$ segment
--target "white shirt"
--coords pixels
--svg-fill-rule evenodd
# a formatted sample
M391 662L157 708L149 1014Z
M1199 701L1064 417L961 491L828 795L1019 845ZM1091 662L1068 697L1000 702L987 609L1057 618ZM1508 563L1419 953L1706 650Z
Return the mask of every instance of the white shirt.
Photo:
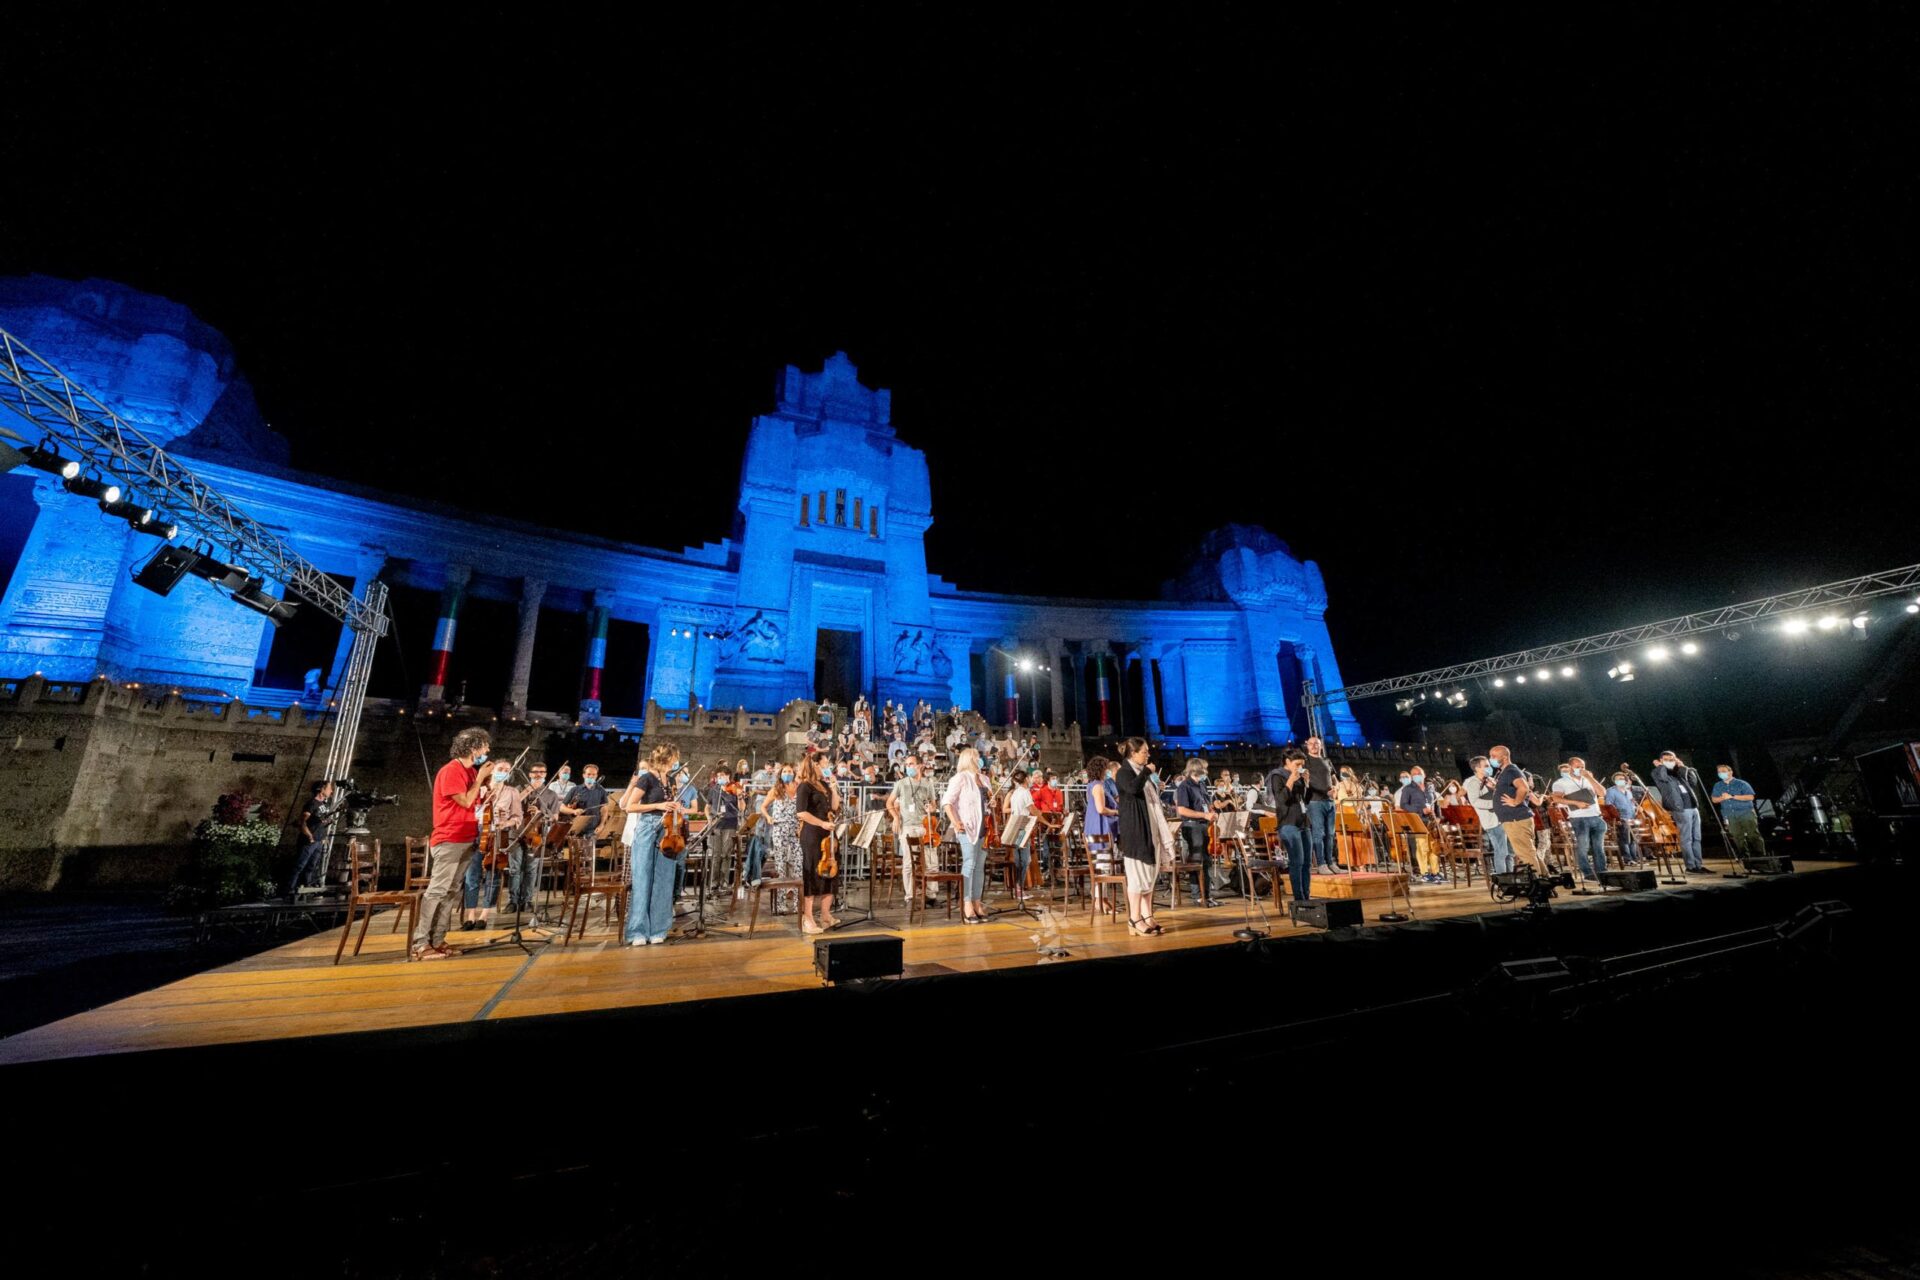
M1498 826L1499 822L1493 810L1493 788L1490 781L1475 777L1470 777L1463 783L1463 789L1479 817L1483 827Z
M1596 797L1595 803L1584 805L1569 805L1567 811L1570 819L1587 818L1599 818L1603 816L1597 804L1601 789L1592 777L1578 776L1563 776L1556 779L1551 786L1552 794L1567 795L1580 790L1585 790Z
M1030 789L1025 786L1014 788L1008 798L1008 821L1010 826L1017 819L1033 810L1033 799ZM1027 842L1023 840L1023 845Z

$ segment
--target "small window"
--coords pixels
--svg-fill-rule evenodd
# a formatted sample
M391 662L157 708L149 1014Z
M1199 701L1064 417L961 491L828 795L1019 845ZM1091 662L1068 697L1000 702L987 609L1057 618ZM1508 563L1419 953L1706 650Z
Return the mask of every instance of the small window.
M869 537L878 537L878 507L869 507Z
M846 509L847 501L845 489L837 489L835 493L835 517L834 522L836 526L845 527L846 523Z
M855 498L853 504L853 528L858 529L864 526L864 522L861 499Z
M810 504L807 495L801 494L800 502L799 522L801 526L809 525Z
M233 752L231 758L235 763L249 763L274 764L276 757L274 753Z
M827 523L827 491L821 490L818 495L818 505L816 515L816 523L823 525Z

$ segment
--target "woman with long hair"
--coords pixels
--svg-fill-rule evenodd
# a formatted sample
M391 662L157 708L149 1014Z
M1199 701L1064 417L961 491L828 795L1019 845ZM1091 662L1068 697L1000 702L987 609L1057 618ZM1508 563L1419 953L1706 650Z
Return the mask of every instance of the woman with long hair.
M684 813L681 803L669 793L667 779L673 776L680 755L671 742L655 745L644 765L618 800L621 810L633 816L629 822L631 892L622 940L629 946L664 944L672 921L674 883L678 859L663 855L659 849L666 813Z
M822 843L834 830L833 816L839 806L838 789L823 775L819 757L809 755L802 760L796 775L795 805L802 885L800 904L802 933L818 934L838 923L830 911L839 876L827 877L818 873ZM817 903L820 919L816 923L814 910Z
M954 773L948 782L941 801L961 850L963 879L963 920L969 924L985 924L986 916L983 898L985 878L984 820L988 798L988 787L981 774L979 756L976 749L969 747L959 752Z
M801 854L797 817L795 767L789 763L780 764L774 783L760 801L758 808L768 834L774 880L801 880ZM792 912L797 911L797 895L793 889L779 890L776 908Z
M1153 890L1159 874L1159 856L1148 806L1161 803L1157 788L1149 795L1148 744L1144 738L1130 737L1120 746L1123 763L1114 776L1120 800L1114 829L1125 868L1131 932L1155 936L1165 931L1153 918Z

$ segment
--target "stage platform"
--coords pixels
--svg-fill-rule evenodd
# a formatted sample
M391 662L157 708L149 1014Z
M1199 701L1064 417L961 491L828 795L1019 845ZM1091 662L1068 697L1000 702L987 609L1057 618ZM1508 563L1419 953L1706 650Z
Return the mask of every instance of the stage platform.
M585 940L534 946L530 955L511 945L436 962L409 963L389 913L375 918L361 955L333 963L341 931L333 929L0 1041L0 1065L383 1032L450 1031L465 1024L612 1012L819 990L811 938L800 935L791 916L762 917L756 937L747 938L743 903L733 924L712 912L706 938L677 938L663 947L625 948L596 909ZM1053 908L1057 931L1010 910L983 927L968 927L937 909L910 925L897 895L889 907L883 898L878 919L829 936L884 932L903 937L907 978L928 978L1232 948L1245 916L1241 899L1228 897L1220 908L1160 908L1165 935L1131 937L1125 919L1090 918L1084 903ZM1493 902L1483 880L1471 886L1413 886L1413 916L1419 922L1517 912L1520 904ZM1690 878L1686 886L1633 895L1559 896L1553 914L1582 912L1592 904L1683 895L1736 893L1769 878L1731 879L1724 876ZM1279 942L1320 931L1290 924L1266 899L1252 921ZM502 938L499 931L449 934L450 945L469 950ZM1407 927L1374 924L1387 902L1368 897L1368 935ZM1852 864L1802 862L1796 875L1805 880ZM1068 957L1045 956L1042 944L1066 948ZM1008 907L1004 892L994 892L989 907ZM853 900L864 900L865 885L854 886ZM1710 860L1711 869L1725 873L1727 862Z

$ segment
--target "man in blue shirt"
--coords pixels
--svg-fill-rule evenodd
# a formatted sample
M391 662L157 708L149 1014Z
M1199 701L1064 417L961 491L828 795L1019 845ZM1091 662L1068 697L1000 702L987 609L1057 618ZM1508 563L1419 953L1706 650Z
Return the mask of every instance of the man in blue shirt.
M1755 791L1751 784L1735 777L1730 765L1722 764L1717 767L1719 781L1712 788L1711 797L1726 828L1736 854L1744 861L1752 857L1767 856L1766 846L1758 828Z
M1210 825L1212 821L1212 801L1207 786L1208 764L1204 757L1192 757L1187 762L1185 771L1175 788L1174 806L1180 820L1179 833L1186 847L1188 861L1198 864L1193 897L1196 906L1209 907L1220 905L1212 897L1211 860L1208 850Z
M1679 761L1675 753L1669 749L1655 763L1654 779L1661 796L1661 802L1676 823L1686 872L1698 875L1716 875L1705 867L1701 847L1700 830L1701 818L1690 770Z
M1604 797L1604 802L1615 809L1618 815L1617 832L1620 852L1625 865L1638 866L1640 861L1633 836L1632 824L1638 801L1630 785L1630 779L1623 773L1615 773Z
M582 830L576 834L583 840L588 856L592 857L598 841L598 830L604 808L609 798L607 790L601 783L597 764L588 763L583 766L581 783L573 789L561 811L572 816L584 816L586 820Z

